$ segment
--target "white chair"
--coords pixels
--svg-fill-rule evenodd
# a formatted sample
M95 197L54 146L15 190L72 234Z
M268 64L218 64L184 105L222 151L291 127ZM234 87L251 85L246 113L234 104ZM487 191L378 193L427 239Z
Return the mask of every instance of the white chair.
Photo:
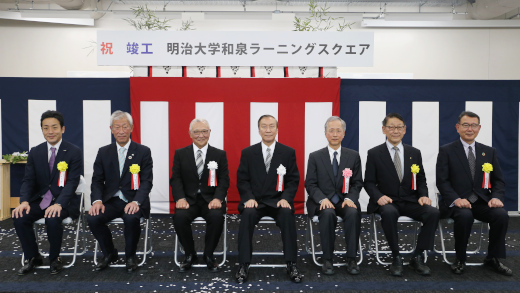
M76 195L80 195L80 213L78 218L73 220L70 216L62 220L62 224L65 226L75 226L74 233L75 231L75 236L74 247L72 251L60 252L60 256L72 256L72 260L68 263L63 266L64 268L68 268L74 265L76 260L77 256L86 254L86 233L84 211L84 192L86 188L86 182L83 176L81 174L79 184L76 190ZM39 227L45 226L45 218L41 218L35 222L33 226L36 239L40 238L39 231ZM49 256L49 252L44 252L41 248L39 250L41 255L47 257ZM81 237L82 245L82 251L78 253L78 245ZM35 268L42 269L49 269L51 266L45 266L35 266ZM24 265L24 254L22 254L22 265Z
M381 220L380 214L374 213L372 215L373 237L373 242L375 250L371 251L375 252L377 262L383 265L390 265L392 262L383 261L380 254L392 254L391 250L380 250L378 239L377 222ZM413 239L411 245L411 249L407 250L401 250L400 253L405 254L410 254L414 252L416 248L419 231L422 224L420 221L417 221L409 217L403 216L398 217L398 224L406 224L410 225L411 224L414 228ZM424 252L425 260L427 260L427 255L426 251ZM409 264L405 262L404 264Z
M313 218L307 217L308 227L306 234L306 251L312 255L314 263L318 266L324 265L317 260L317 255L323 255L323 251L316 251L315 241L314 240L313 224L319 224L319 218L316 214ZM358 265L362 263L363 259L363 254L361 242L361 239L359 239L359 245L358 243L359 249L358 248L359 255L359 259L357 262ZM347 251L345 250L339 251L334 249L334 255L345 255ZM338 267L342 266L346 266L348 264L345 262L334 262L333 265ZM343 222L343 219L337 215L337 223L339 224ZM308 245L310 241L310 248Z
M277 251L270 252L266 251L253 251L252 255L255 256L282 256L285 254L281 251L277 252ZM273 264L257 263L253 263L255 264L250 264L250 267L284 267L288 266L285 263L281 264ZM260 220L258 224L272 224L276 225L276 221L271 217L265 216L260 219Z
M224 214L223 240L223 247L222 251L215 251L213 255L222 255L222 260L219 264L220 267L225 263L227 255L227 216L228 215ZM177 266L180 266L179 258L178 253L179 251L184 253L184 250L178 239L178 235L176 233L175 240L174 261ZM206 225L206 222L203 217L196 217L192 223L192 225ZM192 267L206 267L206 264L193 264ZM197 255L203 255L203 252L197 252Z
M445 243L444 231L441 221L445 220L446 224L453 225L454 221L451 217L447 219L440 219L438 228L441 246L441 250L439 250L434 247L434 251L442 255L444 262L450 265L454 263L447 259L447 254L453 255L456 253L455 250L446 250ZM478 220L474 219L473 227L477 227L478 241L475 249L466 252L466 254L471 255L479 254L482 246L482 241L485 223L489 231L489 224ZM483 265L483 262L467 262L466 265L469 266L476 266ZM439 194L437 194L437 208L439 205Z
M147 220L143 217L140 218L140 223L141 225L145 224L145 233L143 246L143 250L136 252L136 255L141 255L142 259L138 266L142 266L145 262L148 254L153 255L152 250L152 239L150 229L151 231L151 215ZM110 225L124 225L124 222L122 218L117 218L107 223ZM97 256L99 243L96 240L94 251L94 265L98 265ZM117 264L113 263L108 266L113 267L126 267L126 264ZM122 256L126 254L122 251L118 252L118 256Z

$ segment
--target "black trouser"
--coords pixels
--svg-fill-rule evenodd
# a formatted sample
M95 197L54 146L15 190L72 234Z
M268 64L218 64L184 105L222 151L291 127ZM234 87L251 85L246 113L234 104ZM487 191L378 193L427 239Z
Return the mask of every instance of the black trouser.
M205 202L199 194L196 204L190 205L188 209L176 209L173 218L174 227L179 239L179 240L185 251L185 255L196 254L194 246L194 242L192 233L191 224L196 217L203 217L206 222L206 228L205 241L204 256L213 257L213 253L217 246L223 230L225 206L224 203L221 209L209 209L208 204L210 203Z
M255 227L263 216L268 216L274 218L278 227L280 228L282 237L284 256L286 261L296 262L297 258L297 249L296 230L294 213L293 209L285 208L275 208L267 206L260 208L244 208L241 214L241 219L238 238L239 263L250 263L252 256L252 240Z
M25 259L31 259L39 254L33 227L34 222L44 217L45 211L41 209L39 205L42 200L38 200L30 204L30 210L28 214L24 211L22 217L17 218L13 218L14 225L18 236L22 245L22 248L24 253ZM49 258L52 263L60 254L63 234L63 228L62 221L69 216L69 212L63 207L59 217L45 218L45 222L48 238L50 245Z
M113 197L104 204L105 208L105 212L95 216L87 215L87 220L90 228L94 236L99 243L102 252L105 257L114 251L114 246L111 231L106 224L116 218L122 218L124 223L125 253L126 258L135 256L141 232L140 219L143 215L141 208L140 210L134 214L125 214L124 209L127 203L117 197Z

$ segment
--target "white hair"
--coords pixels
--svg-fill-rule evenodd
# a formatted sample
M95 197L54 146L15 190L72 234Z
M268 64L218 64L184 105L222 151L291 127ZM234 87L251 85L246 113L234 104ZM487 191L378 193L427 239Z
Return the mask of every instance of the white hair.
M199 122L203 123L207 125L208 129L211 129L209 123L206 119L200 118L196 118L194 119L190 122L189 129L190 133L191 132L193 125L194 124Z
M332 116L328 118L325 123L325 130L326 132L329 122L336 121L340 121L342 125L343 131L346 131L346 124L344 120L337 116Z
M114 119L115 120L121 120L119 119L127 118L128 122L129 122L130 126L133 126L133 121L132 117L128 112L124 112L120 110L116 110L116 111L112 113L110 120L110 126L112 127Z

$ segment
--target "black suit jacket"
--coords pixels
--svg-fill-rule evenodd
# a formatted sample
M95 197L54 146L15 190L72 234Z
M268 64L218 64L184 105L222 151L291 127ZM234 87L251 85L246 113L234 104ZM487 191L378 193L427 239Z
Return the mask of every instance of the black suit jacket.
M400 200L414 202L418 202L419 197L428 197L428 190L422 160L421 151L409 145L403 144L404 150L404 171L402 183L400 182L388 148L386 142L373 148L368 151L365 175L364 187L370 197L367 212L372 213L378 209L377 201L384 195L388 196L393 200ZM412 184L413 176L411 170L412 164L417 164L420 170L416 177L416 190L412 190Z
M149 217L150 207L149 194L153 184L153 163L150 148L132 141L129 147L122 174L119 174L119 163L116 142L100 148L94 163L94 169L91 187L91 203L100 199L104 203L111 199L119 189L128 201L138 201L145 217ZM128 168L134 164L138 164L140 168L139 176L140 180L140 185L138 190L131 190L131 174Z
M189 146L176 150L173 161L172 174L170 182L175 203L180 199L185 198L190 205L195 204L197 199L197 192L200 187L202 198L208 203L215 198L220 200L225 201L230 182L226 152L209 145L207 151L202 175L200 181L199 179L196 167L193 145L191 143ZM209 176L209 170L207 166L210 161L215 161L218 166L216 172L217 186L213 187L209 186L208 182Z
M308 198L306 203L309 216L313 217L317 207L320 207L320 201L326 198L331 200L335 193L339 195L341 199L348 198L354 202L360 211L359 198L359 194L363 186L362 170L360 157L358 152L341 146L341 154L337 177L334 177L332 165L330 158L328 147L324 148L314 152L309 155L305 185L308 194ZM350 188L347 194L342 194L343 180L342 171L346 168L350 168L353 174L350 180Z
M251 199L257 200L258 208L265 206L276 207L277 202L282 199L287 200L294 211L294 201L300 178L296 160L295 150L278 142L277 141L271 161L269 172L266 173L261 143L258 143L242 150L240 162L237 172L237 186L240 196L240 202L238 208L241 214L245 202ZM277 168L282 164L286 169L286 174L284 177L284 191L278 192L276 186L278 177L277 172Z
M68 210L70 216L77 217L79 214L80 197L76 193L80 178L83 173L83 168L82 151L76 146L63 140L62 141L55 159L52 174L49 170L49 166L47 141L31 149L28 157L23 180L20 192L20 202L26 201L30 203L39 200L50 189L53 196L53 203L57 203ZM57 169L57 164L63 161L68 164L66 176L66 182L64 187L58 187L59 172Z
M475 170L475 177L471 179L471 173L469 167L469 162L465 153L462 143L460 139L440 147L436 166L436 175L437 187L440 193L439 207L443 216L449 216L450 210L449 206L458 198L468 198L472 192L487 202L493 198L497 198L503 201L503 197L505 190L505 185L495 148L490 147L477 142L475 142L475 155L476 159ZM484 163L489 163L493 165L493 170L490 174L491 189L486 189L482 188L482 184L484 173L481 168Z

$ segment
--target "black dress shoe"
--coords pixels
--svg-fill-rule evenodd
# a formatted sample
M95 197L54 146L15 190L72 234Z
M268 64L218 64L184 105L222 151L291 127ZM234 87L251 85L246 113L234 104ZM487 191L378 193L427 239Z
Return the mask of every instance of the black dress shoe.
M512 270L507 267L500 262L497 258L493 258L489 259L486 258L484 261L484 265L489 267L493 269L498 273L507 276L512 276L513 273Z
M426 276L430 275L430 268L426 265L424 257L422 253L417 256L412 257L409 264L412 269L416 270L414 271L420 275Z
M53 261L51 262L50 267L50 273L54 275L59 273L61 272L63 268L63 264L60 257L58 257Z
M323 274L328 275L333 275L335 273L333 268L333 264L331 260L324 260L324 262L322 266L322 270Z
M209 270L212 272L217 272L221 269L220 268L217 263L215 258L213 257L205 256L204 254L203 258L207 265L208 270Z
M192 265L197 262L197 255L193 254L189 254L191 255L187 255L182 263L180 263L179 270L180 273L186 272L191 269Z
M98 263L95 268L96 271L101 271L105 269L113 262L117 261L118 256L118 252L117 249L114 249L113 252L103 257L103 259L99 262Z
M287 262L287 266L286 269L291 281L295 283L299 283L302 281L303 277L303 276L299 271L297 267L295 262Z
M136 271L138 267L137 260L135 256L131 256L133 257L128 257L126 261L126 268L127 272L131 273L132 272Z
M357 275L360 273L360 269L355 259L353 258L348 258L347 261L347 272L352 275Z
M24 262L24 266L17 271L18 275L24 275L30 272L37 266L39 266L43 264L43 261L41 255L37 255L29 260L27 258Z
M390 272L392 276L402 276L403 272L403 261L401 255L394 257L394 259L392 263L390 268Z
M451 265L451 268L452 272L459 275L464 273L465 268L466 266L465 262L458 259Z
M235 277L235 278L239 284L243 284L246 281L248 277L249 267L249 263L242 263L241 265L240 263L239 269L236 274Z

